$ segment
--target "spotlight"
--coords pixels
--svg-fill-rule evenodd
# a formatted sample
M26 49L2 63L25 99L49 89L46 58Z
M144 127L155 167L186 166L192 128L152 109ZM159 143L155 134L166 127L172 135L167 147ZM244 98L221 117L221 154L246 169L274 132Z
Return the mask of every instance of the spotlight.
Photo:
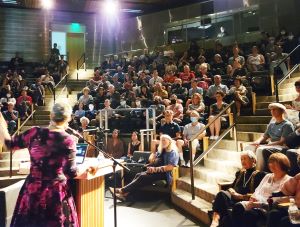
M43 8L48 10L53 8L54 3L53 0L41 0L41 5Z
M119 13L120 8L118 0L105 0L104 2L103 9L104 13L110 16L117 16Z

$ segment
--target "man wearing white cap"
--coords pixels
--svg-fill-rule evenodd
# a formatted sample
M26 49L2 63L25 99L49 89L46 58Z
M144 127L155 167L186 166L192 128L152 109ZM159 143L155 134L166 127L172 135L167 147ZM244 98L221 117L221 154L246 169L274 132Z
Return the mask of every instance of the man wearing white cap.
M292 123L284 118L286 107L279 103L271 103L268 108L270 109L273 120L269 124L264 134L256 141L244 147L244 150L251 150L256 153L257 159L257 169L261 171L265 171L266 165L265 159L263 155L263 150L267 149L276 152L280 152L285 146L285 141L288 135L294 131L294 127Z

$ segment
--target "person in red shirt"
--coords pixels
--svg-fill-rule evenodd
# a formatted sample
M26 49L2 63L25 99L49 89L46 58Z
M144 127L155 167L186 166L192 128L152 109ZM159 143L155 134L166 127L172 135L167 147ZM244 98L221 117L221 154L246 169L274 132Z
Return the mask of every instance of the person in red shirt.
M24 120L29 115L31 111L32 99L31 97L27 95L27 91L26 90L22 90L21 94L22 95L18 97L16 101L18 111L19 111L21 119Z
M190 86L191 80L195 78L195 74L194 73L190 71L190 67L187 65L185 65L184 68L184 72L180 73L180 76L179 76L182 81L182 86L188 88L189 90Z

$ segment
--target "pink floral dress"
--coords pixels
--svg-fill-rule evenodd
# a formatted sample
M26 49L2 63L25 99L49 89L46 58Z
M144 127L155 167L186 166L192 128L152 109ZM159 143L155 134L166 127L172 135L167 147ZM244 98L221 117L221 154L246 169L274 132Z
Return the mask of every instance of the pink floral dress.
M75 204L67 180L76 176L76 164L75 160L76 152L76 144L68 133L51 131L46 128L34 127L21 135L13 137L11 141L6 141L6 145L13 150L21 148L28 148L30 153L31 163L30 173L27 178L19 194L13 216L11 226L16 227L75 227L79 226L78 221Z

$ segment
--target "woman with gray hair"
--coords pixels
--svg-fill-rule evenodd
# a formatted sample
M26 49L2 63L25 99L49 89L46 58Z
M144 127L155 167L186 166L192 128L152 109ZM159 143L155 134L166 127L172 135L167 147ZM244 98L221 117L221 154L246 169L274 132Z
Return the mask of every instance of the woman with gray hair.
M213 203L212 218L212 222L210 227L225 226L230 226L230 219L228 211L235 203L249 199L249 194L254 192L256 187L258 186L260 182L263 178L265 174L256 170L255 171L256 163L256 158L255 154L251 151L245 151L241 153L241 161L242 169L236 172L235 179L233 183L231 184L229 189L225 191L221 191L217 194Z
M14 150L28 148L30 154L31 164L30 173L27 177L19 195L12 220L11 226L70 226L75 227L79 226L77 216L75 205L67 180L74 177L80 176L84 171L82 166L79 171L75 161L76 153L76 145L72 136L65 132L68 122L71 118L72 109L67 103L56 103L53 107L50 116L50 123L48 128L33 127L22 134L12 137L8 134L6 122L0 112L0 143L4 143L8 149Z

